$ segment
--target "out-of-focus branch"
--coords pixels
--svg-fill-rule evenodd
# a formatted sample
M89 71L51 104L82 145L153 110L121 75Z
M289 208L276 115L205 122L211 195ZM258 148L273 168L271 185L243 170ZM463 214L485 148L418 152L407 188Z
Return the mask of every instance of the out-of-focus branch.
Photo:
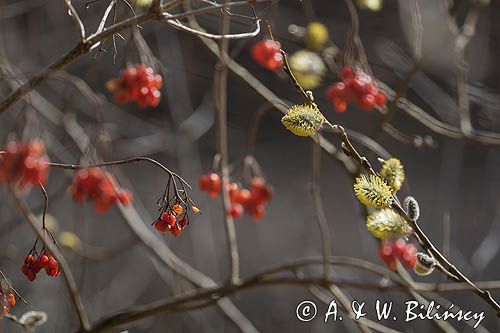
M290 276L282 275L285 273L316 265L323 265L323 258L310 258L298 260L269 269L254 275L236 284L229 283L221 286L205 289L192 291L176 296L143 305L130 307L108 317L104 318L95 325L90 332L100 332L116 326L135 321L158 313L183 311L207 306L221 298L244 290L263 287L292 285L305 286L319 286L325 288L335 285L344 288L379 291L401 291L408 290L409 286L400 276L388 269L360 259L347 257L328 257L329 265L354 267L360 269L387 277L396 284L382 286L378 284L368 284L364 282L355 282L344 280L338 280L294 275ZM431 291L437 286L434 284L416 284L418 291ZM454 287L455 283L446 283L444 289L448 288L458 290L465 286Z
M208 288L215 287L216 283L212 279L196 269L175 255L165 243L157 237L146 226L150 223L145 223L137 211L132 205L128 207L124 207L120 205L119 210L127 225L136 237L151 255L195 286L203 288ZM220 298L216 303L225 317L235 324L238 329L246 333L254 333L258 332L254 326L228 298ZM54 125L61 125L64 114L41 96L36 94L32 96L33 102L32 106L50 122ZM71 127L66 127L69 136L74 142L79 150L84 153L87 148L82 142L90 142L83 129L75 122ZM1 62L3 59L2 68L8 72L16 74L14 77L20 76L14 70L7 60L0 57ZM12 82L13 89L20 85L16 82Z
M446 137L454 139L466 139L486 145L500 145L500 134L491 132L478 130L474 129L469 137L465 136L462 132L461 129L448 124L441 121L432 116L416 105L404 97L400 97L397 104L398 108L433 132ZM389 98L393 98L397 94L390 87L380 80L377 80L377 84Z
M471 137L474 130L471 123L470 112L470 105L468 87L468 65L465 59L465 50L467 45L474 35L476 30L476 25L479 18L479 7L475 6L468 13L463 26L462 31L455 40L455 49L457 58L456 68L457 66L457 78L458 111L460 122L460 128L465 137Z
M311 190L315 211L316 220L318 225L322 248L322 252L324 263L324 268L323 266L325 280L329 277L328 257L331 253L331 241L329 228L321 197L321 191L320 187L321 181L321 146L318 144L322 141L320 138L318 143L314 142L312 143L313 147L312 152L313 152L312 161L312 179Z
M48 239L45 234L39 226L37 219L22 199L21 199L13 186L9 184L8 188L10 193L14 200L16 205L23 216L32 228L48 250L55 258L58 262L69 292L80 322L81 328L84 332L87 332L91 326L88 318L80 295L77 286L70 269L64 257L54 243L52 239Z
M254 4L270 2L276 0L245 0L213 5L177 14L163 13L163 8L168 8L169 3L163 4L159 13L148 11L126 19L91 35L83 39L72 49L60 58L34 76L10 94L7 98L0 102L0 112L4 111L10 106L26 95L30 91L54 72L63 68L67 65L96 47L105 39L121 31L145 22L154 20L158 21L169 20L176 20L195 15L198 15L232 7L238 7L247 6L250 4ZM63 0L70 3L71 4L70 0Z
M224 38L219 41L220 54L219 55L219 60L215 67L213 96L214 104L214 109L217 121L217 147L219 159L219 166L222 182L221 189L221 193L224 222L230 260L229 264L230 272L230 280L234 283L238 282L240 273L238 248L236 232L233 219L229 212L231 204L227 187L229 183L229 172L228 163L229 159L228 152L227 129L227 75L228 49L229 43L228 39ZM230 26L230 18L227 14L223 14L221 22L221 35L225 35L229 32Z

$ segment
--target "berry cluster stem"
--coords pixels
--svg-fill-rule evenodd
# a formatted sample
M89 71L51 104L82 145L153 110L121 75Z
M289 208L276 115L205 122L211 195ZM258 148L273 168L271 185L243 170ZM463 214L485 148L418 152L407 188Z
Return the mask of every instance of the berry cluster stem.
M8 189L16 205L26 220L35 232L46 248L54 257L58 262L70 294L80 322L81 328L84 331L90 331L91 326L74 278L67 262L57 247L52 240L47 239L44 229L38 227L38 222L36 217L23 200L19 196L14 187L10 184L8 184Z

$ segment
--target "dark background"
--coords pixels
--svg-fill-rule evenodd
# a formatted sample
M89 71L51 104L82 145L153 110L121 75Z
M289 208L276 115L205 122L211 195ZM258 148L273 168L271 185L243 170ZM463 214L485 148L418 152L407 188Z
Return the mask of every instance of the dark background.
M159 108L140 110L132 105L117 106L103 86L105 82L119 73L126 60L134 62L137 58L133 48L125 52L126 43L118 40L118 59L113 65L111 44L107 44L108 53L101 56L85 55L67 68L68 72L81 78L97 93L106 97L103 113L109 146L101 151L106 160L142 155L156 158L195 185L200 174L208 171L216 150L212 111L212 88L215 58L198 38L158 23L146 23L141 31L152 50L167 70ZM401 193L401 197L410 194L419 200L422 213L420 224L437 246L442 246L444 215L450 216L450 256L453 262L474 280L497 280L499 275L500 219L498 208L500 181L498 147L447 138L433 133L403 113L397 112L393 125L410 135L432 135L437 144L437 149L419 149L384 136L380 143L405 164L408 185ZM49 210L61 230L72 231L92 250L102 254L118 248L102 261L65 251L92 320L133 304L145 303L182 291L185 287L172 271L156 260L136 241L116 209L105 215L95 215L90 205L77 206L65 192L71 180L71 173L53 168L47 188L51 199ZM254 153L275 193L263 221L256 223L248 217L236 221L242 276L249 276L268 267L294 259L320 255L320 245L310 193L312 141L291 135L281 124L279 111L272 110L263 115ZM0 55L30 77L76 44L76 31L60 1L4 0L0 2ZM15 208L6 191L0 190L0 267L30 304L18 304L12 312L19 315L31 309L46 311L49 320L36 332L71 332L77 327L77 321L63 281L40 275L33 284L27 281L19 268L35 237ZM446 16L446 1L418 0L423 22L423 64L408 92L408 98L433 116L458 127L454 58L454 33L450 31ZM411 66L411 35L406 0L384 2L384 8L378 12L359 10L360 34L375 76L395 89ZM331 233L333 255L357 257L377 262L377 243L365 228L362 208L352 193L352 181L335 161L323 155L321 189ZM500 132L500 97L498 93L498 1L482 10L476 33L465 51L470 70L469 89L474 127ZM225 281L229 273L220 199L211 200L194 186L193 197L206 214L196 217L180 238L165 237L164 241L176 255L216 281ZM297 287L270 287L241 292L231 298L244 314L263 332L319 332L356 330L349 322L326 324L319 318L309 323L300 323L295 316L295 305L306 299L316 300L306 289ZM237 166L244 155L251 116L265 101L238 78L230 74L228 86L228 132L231 163ZM225 319L216 306L205 309L173 314L158 315L123 327L131 332L233 332L237 329ZM133 191L138 210L146 224L156 216L155 204L163 189L164 175L150 165L135 164L111 169L123 185ZM70 85L58 80L48 80L36 89L44 98L69 117L74 116L89 135L95 132L95 112L92 104ZM258 6L258 15L273 22L273 33L288 53L302 48L286 31L289 24L305 25L308 20L299 1L283 0L277 5ZM330 121L369 135L375 131L381 115L377 112L365 113L352 106L343 114L336 113L324 97L325 87L335 79L330 74L314 93L322 111ZM278 96L293 103L301 98L287 79L264 70L251 60L248 49L259 38L231 43L231 48L242 48L235 58ZM39 127L32 131L46 139L52 161L79 163L81 154L62 126L52 124L39 114ZM332 39L341 49L344 45L350 16L342 0L312 1L317 20L327 25ZM442 294L462 308L485 312L484 326L493 333L500 329L495 315L477 295L467 291ZM23 127L23 103L18 103L0 116L0 134L4 143L9 134ZM84 1L76 0L74 4L85 22L89 33L94 31L108 2L100 0L85 10ZM373 302L378 299L400 302L411 298L406 294L347 290L352 298ZM412 322L410 326L400 321L386 323L392 328L407 332L440 331L429 322ZM378 281L361 272L338 269L338 275L350 281ZM218 14L200 16L200 23L210 31L218 31ZM41 194L34 190L26 199L37 214L41 213ZM0 332L16 332L21 330L6 320L0 320ZM232 28L236 31L248 30L248 21L235 18ZM415 280L426 282L445 280L438 272L428 277ZM465 0L457 15L460 24L469 6ZM5 97L9 90L6 80L0 80L0 92ZM459 332L471 331L467 326L451 322ZM400 304L395 310L402 315L404 310ZM319 305L319 313L326 311L326 305ZM234 178L238 179L240 170L235 167Z

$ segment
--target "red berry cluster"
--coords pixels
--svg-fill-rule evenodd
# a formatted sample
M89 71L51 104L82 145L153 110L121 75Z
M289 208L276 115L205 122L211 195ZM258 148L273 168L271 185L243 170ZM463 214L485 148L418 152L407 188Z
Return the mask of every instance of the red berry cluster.
M5 290L4 291L0 290L0 298L2 310L1 314L3 315L7 315L9 313L10 309L14 307L16 303L16 300L14 294Z
M279 42L271 40L263 40L256 43L252 48L251 53L253 60L263 67L269 70L274 71L280 69L283 65L283 57L281 53L281 46Z
M213 198L218 196L221 190L221 179L219 175L215 173L209 173L211 174L206 174L201 176L198 183L200 190L207 192L209 196Z
M349 66L345 66L341 70L343 82L338 82L329 86L326 93L326 99L332 102L336 111L341 112L345 111L347 107L347 102L353 99L360 108L366 111L371 111L376 105L381 107L385 105L387 100L385 94L379 90L369 75L360 69L354 69Z
M79 170L75 175L72 184L69 189L69 191L75 202L81 203L87 198L92 201L93 201L96 212L100 213L104 213L113 205L119 201L122 205L129 205L132 201L132 195L129 191L120 189L112 175L97 167L91 167L91 168Z
M233 218L240 218L243 214L244 210L256 220L261 220L265 214L265 208L268 202L271 200L273 192L272 187L267 184L264 178L260 177L254 177L250 183L250 189L239 188L236 183L230 183L228 186L228 190L231 202L231 206L228 212Z
M36 275L43 269L45 269L47 275L56 277L60 275L60 272L58 263L47 251L43 250L39 256L36 252L37 251L32 250L26 257L22 269L23 275L24 273L30 282L36 279Z
M268 185L262 177L254 177L251 181L249 189L240 188L236 183L230 182L226 187L230 197L231 202L231 206L228 210L227 214L231 215L234 218L240 218L245 211L249 214L256 220L260 220L264 217L266 204L269 202L272 196L272 187ZM215 173L211 173L206 175L202 175L199 180L199 186L202 191L206 191L211 197L215 197L220 193L221 187L221 181L220 176Z
M180 204L175 204L171 207L170 207L164 212L161 215L157 220L153 222L155 229L162 233L170 232L175 237L179 236L188 223L188 219L187 215L180 217L184 210Z
M49 169L49 160L45 152L45 147L42 141L35 140L27 143L17 142L12 141L7 144L0 155L0 181L7 182L18 183L19 188L24 189L28 184L38 185L39 183L43 184L47 181Z
M399 260L408 268L413 268L415 265L417 259L416 255L417 251L416 247L412 244L406 242L403 238L393 241L384 241L380 244L379 251L379 255L382 261L384 261L391 270L396 270L397 260Z
M155 107L159 104L161 95L160 89L161 89L163 82L161 75L155 73L151 67L147 67L143 64L139 64L134 67L131 66L122 71L120 77L107 82L106 86L114 95L116 102L122 104L128 102L136 102L140 108L144 108L148 106Z

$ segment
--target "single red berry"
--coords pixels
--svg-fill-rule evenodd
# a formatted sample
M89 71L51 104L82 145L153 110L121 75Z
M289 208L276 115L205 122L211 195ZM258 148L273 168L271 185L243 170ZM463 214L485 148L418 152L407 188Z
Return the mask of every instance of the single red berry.
M387 101L387 99L385 95L382 91L379 91L378 93L374 95L375 97L375 104L381 107L385 105Z
M157 220L154 224L155 229L162 233L169 231L170 227L165 221L161 220Z
M361 98L360 103L361 108L366 111L370 111L372 110L374 105L375 105L375 98L374 96L370 94L366 94Z
M346 111L347 107L347 103L345 100L338 98L333 98L333 104L334 108L336 111L341 113Z
M379 251L379 255L380 259L386 263L390 262L394 257L393 249L392 245L388 242L383 242L380 244Z
M14 294L10 293L7 295L7 299L9 303L10 308L14 307L16 303L16 300Z
M228 215L229 215L236 219L241 218L244 212L244 209L242 205L238 203L233 203L228 211Z
M203 191L207 191L209 188L211 184L211 180L209 175L201 175L198 182L199 189Z
M347 88L346 90L346 85L342 82L338 82L336 83L331 85L327 90L326 95L326 99L328 100L332 100L335 98L344 98L346 94Z
M176 225L173 226L170 231L174 237L177 237L181 234L182 230L180 226L176 224Z
M403 255L406 249L406 241L402 238L399 239L392 243L392 249L394 256L394 257L399 259L402 258Z
M38 264L42 267L44 268L48 265L50 261L48 256L46 254L42 254L39 258L38 260Z
M250 200L251 194L249 190L245 189L241 189L230 192L230 196L231 202L240 204L244 205Z
M36 273L30 270L31 271L28 271L26 275L29 281L34 281L36 278Z
M407 268L412 268L414 267L416 263L417 257L416 258L417 251L416 247L412 244L407 244L404 249L403 255L402 255L401 259Z

